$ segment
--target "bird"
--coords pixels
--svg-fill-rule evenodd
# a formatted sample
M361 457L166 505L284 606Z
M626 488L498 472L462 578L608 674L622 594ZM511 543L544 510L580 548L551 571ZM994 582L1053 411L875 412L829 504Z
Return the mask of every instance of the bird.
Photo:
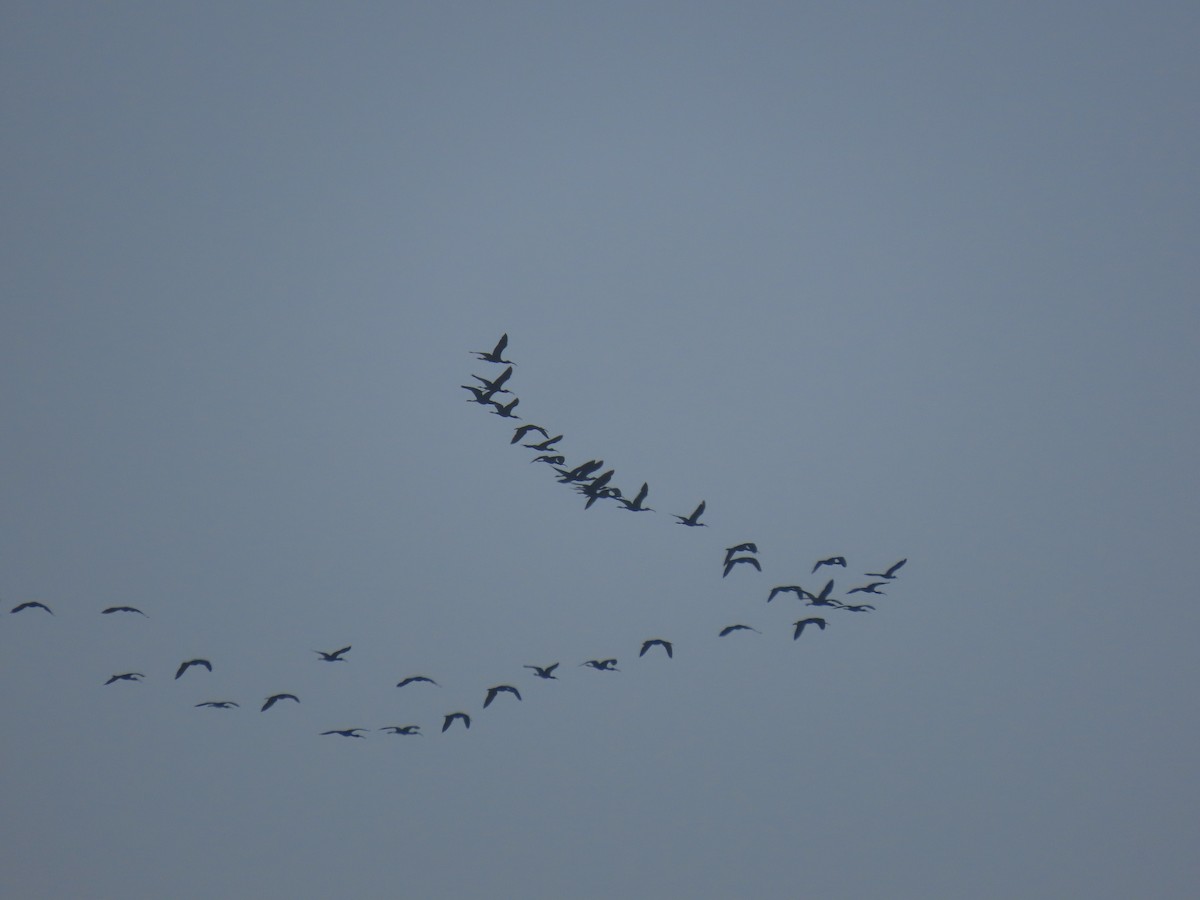
M818 617L811 617L796 621L794 624L795 628L793 640L797 639L807 625L812 624L816 625L823 631L826 627L826 620Z
M509 444L515 444L521 440L531 431L537 431L541 433L543 437L548 438L549 436L547 430L541 426L532 424L524 424L515 428L513 436Z
M722 577L727 576L734 566L739 563L748 563L761 573L761 566L757 559L753 557L748 556L746 557L736 557L731 559L727 559L725 563Z
M444 715L443 725L441 730L443 733L448 729L455 719L460 719L463 721L465 728L469 729L471 721L470 716L462 711Z
M497 391L486 389L471 385L461 385L462 388L472 392L474 398L466 402L477 403L481 405L486 405L492 402L492 397Z
M503 684L488 688L485 699L483 704L483 708L487 708L500 692L507 692L513 694L518 700L522 699L518 689L512 686Z
M705 509L706 503L702 500L692 513L685 517L683 516L675 515L680 524L693 527L707 527L706 523L702 523L698 521Z
M868 604L843 604L838 607L841 609L854 612L871 611L875 611L875 606Z
M890 567L883 573L864 573L868 577L877 577L891 580L896 577L895 573L907 562L907 558L903 558Z
M218 709L226 709L239 707L238 703L231 701L208 701L200 703L194 705L198 708L203 707Z
M591 667L599 671L620 671L615 668L617 661L614 657L609 659L599 660L595 659L586 661L579 665Z
M147 615L141 610L131 606L113 606L105 609L101 611L101 614L110 614L120 612L136 613L145 616Z
M797 585L780 585L772 588L766 602L771 602L775 596L781 593L789 592L796 593L799 598L803 599L808 593L801 587Z
M265 701L260 711L265 711L272 707L278 701L286 699L290 699L298 703L300 702L298 697L289 693L282 693L269 696Z
M544 667L533 665L526 665L522 667L534 670L535 676L544 679L548 679L557 680L557 676L552 673L559 665L558 661L554 664Z
M328 652L317 650L312 651L319 654L321 658L319 661L346 661L343 655L351 649L350 645L332 652Z
M639 653L639 657L644 656L650 648L656 645L663 647L668 657L673 659L673 644L669 641L661 639L650 639L643 642Z
M547 437L547 439L538 443L530 443L524 444L521 446L539 451L552 451L557 449L554 445L563 439L564 435L561 434L553 437Z
M471 351L479 358L483 360L495 363L508 364L512 364L512 361L501 358L508 342L508 336L505 332L500 338L492 351Z
M52 615L54 615L51 609L45 604L38 601L27 601L18 605L9 611L12 613L17 613L27 609L36 608L41 609Z
M439 686L437 682L426 676L419 675L404 678L401 682L397 683L396 687L400 688L412 683L424 682Z
M366 730L362 728L350 728L346 729L334 729L319 733L323 736L330 735L336 735L353 738L364 738L365 735L358 733Z
M825 565L830 566L837 566L846 567L847 563L845 558L841 556L836 556L820 560L815 563L812 570L812 574L816 572L818 568Z
M413 735L420 736L420 725L406 725L402 726L386 726L378 730L389 732L395 735Z
M604 461L592 459L581 464L570 470L561 469L556 467L556 470L559 474L558 481L565 483L588 480L593 472L600 468L604 465Z
M744 542L725 549L725 561L727 564L735 554L741 552L758 553L757 545L753 542Z
M631 511L654 511L653 509L642 505L648 493L648 483L644 482L637 494L632 500L625 498L619 498L619 501L622 505L624 509Z
M834 585L834 581L832 579L828 581L819 594L815 595L805 591L802 596L808 601L808 605L840 606L841 602L828 597Z
M758 630L750 626L742 624L733 624L724 628L719 632L718 636L723 637L740 630L748 630L762 634Z
M479 381L486 390L493 393L512 393L502 387L513 374L513 369L511 365L494 380L490 380L480 376L472 374L471 377Z
M196 658L181 663L174 677L177 681L191 666L201 666L205 668L211 673L212 667L211 662L205 659Z
M544 462L554 466L561 466L565 461L565 457L561 455L540 455L529 461L532 462Z
M847 591L847 594L860 593L858 592L881 595L885 595L885 593L877 589L887 582L872 582L870 584L853 588Z
M134 672L126 672L128 673L114 674L105 682L105 685L111 684L120 680L136 682L145 677L142 673Z
M519 419L520 417L514 414L513 409L519 404L519 398L514 397L512 401L507 404L502 404L495 400L488 401L495 407L491 412L502 417Z

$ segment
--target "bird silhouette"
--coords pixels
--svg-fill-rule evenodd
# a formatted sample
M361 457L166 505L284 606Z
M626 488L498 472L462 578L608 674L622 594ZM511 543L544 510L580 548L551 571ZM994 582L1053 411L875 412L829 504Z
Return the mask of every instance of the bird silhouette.
M557 676L553 674L554 670L560 666L558 662L545 667L541 667L534 665L526 665L522 667L534 670L535 675L540 678L557 680Z
M101 611L101 614L110 614L119 612L136 613L145 617L146 615L143 611L131 606L113 606L105 609Z
M494 408L490 411L502 417L520 419L513 411L519 402L519 398L515 397L507 404L502 404L493 399L489 401Z
M819 594L814 595L806 591L802 594L803 598L807 600L807 605L828 606L841 606L840 601L831 599L829 596L835 582L832 579L828 581Z
M741 552L758 553L757 545L753 542L744 542L725 549L725 563L728 563L735 554Z
M471 721L470 716L462 711L444 715L443 725L441 730L443 733L448 729L455 719L460 719L463 721L465 728L469 729Z
M644 482L637 494L632 500L625 498L620 498L619 501L622 505L624 509L631 511L654 511L653 509L643 505L645 499L648 493L648 483Z
M559 474L558 481L562 483L568 483L588 480L591 476L591 473L601 468L604 464L604 460L597 460L593 459L585 462L570 470L555 468Z
M489 390L472 385L461 385L462 388L469 391L473 394L473 399L466 401L470 403L477 403L481 405L487 405L493 402L492 397L497 391L493 390Z
M613 658L601 660L594 659L586 661L579 665L591 667L599 671L621 671L616 668L617 659Z
M903 558L891 566L883 573L864 573L868 577L874 577L883 578L890 581L896 577L895 573L907 562L907 558Z
M748 630L762 634L758 630L750 626L742 624L735 624L725 627L719 632L718 636L723 637L740 630Z
M561 455L540 455L529 461L532 462L542 462L547 463L553 466L561 466L565 461L565 457Z
M852 612L875 611L875 606L868 604L846 604L842 603L838 608Z
M319 654L321 658L319 661L348 661L342 656L352 648L349 644L348 646L332 652L328 652L317 650L312 651Z
M706 527L706 523L702 523L698 521L705 509L706 503L702 500L692 513L685 517L683 516L675 515L680 524L693 527Z
M490 362L504 364L512 364L512 361L503 359L502 355L507 345L508 341L507 333L504 332L492 351L470 351L481 359Z
M531 431L537 431L541 433L544 438L549 438L548 432L542 426L531 424L524 424L515 428L513 436L509 444L516 444L526 436Z
M413 735L420 736L420 725L405 725L403 726L386 726L378 730L389 732L395 735Z
M352 738L365 738L364 734L358 733L366 730L362 728L350 728L346 729L334 729L322 732L320 736L333 735L337 735Z
M522 699L518 689L512 686L503 684L488 688L485 699L483 704L483 708L487 708L493 701L500 692L507 692L513 694L518 700Z
M845 558L841 556L836 556L820 560L815 563L811 572L814 573L822 566L837 566L846 567L847 563Z
M564 435L560 434L553 437L547 437L547 439L538 443L529 443L523 444L524 447L540 451L552 451L557 449L554 445L563 439Z
M473 374L470 376L480 382L484 389L494 393L512 393L502 387L513 374L513 369L510 364L496 379L492 380Z
M798 585L782 585L771 588L766 602L771 602L778 594L791 592L796 594L798 598L802 599L809 593Z
M793 640L797 640L806 626L811 624L816 626L823 630L826 628L826 620L818 617L811 617L796 621L794 624L795 628Z
M209 672L213 671L211 662L205 659L196 658L186 661L180 664L174 677L177 681L191 666L200 666L206 668Z
M128 673L114 674L104 684L108 685L120 680L136 682L145 677L142 673L134 672L126 672Z
M431 678L421 675L405 677L401 682L397 683L396 687L401 688L413 683L423 682L432 684L436 686L441 686Z
M734 566L739 563L748 563L754 567L757 571L762 572L761 566L757 559L753 557L748 556L746 557L736 557L731 559L727 559L725 563L722 577L727 576Z
M673 659L673 644L669 641L661 639L650 639L643 642L639 653L639 657L644 656L650 648L656 645L663 647L668 657Z
M265 701L260 711L265 711L269 709L279 701L289 699L299 703L300 701L298 697L289 693L280 693L269 696Z
M885 595L885 593L877 589L888 582L872 582L870 584L853 588L847 591L847 594L860 593L864 593L881 595Z
M197 708L203 707L218 709L226 709L239 707L238 703L231 701L209 701L195 704Z
M11 609L9 613L18 613L26 609L41 609L53 615L52 610L46 605L38 601L26 601Z

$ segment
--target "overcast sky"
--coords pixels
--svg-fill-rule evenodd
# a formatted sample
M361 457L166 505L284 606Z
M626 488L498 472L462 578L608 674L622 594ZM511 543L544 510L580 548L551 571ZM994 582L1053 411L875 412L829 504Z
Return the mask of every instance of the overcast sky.
M3 133L0 334L0 720L0 895L17 898L731 898L1194 897L1200 880L1195 567L1198 513L1200 13L1194 3L657 3L187 4L8 3L0 13ZM650 514L584 502L459 386L504 369L473 357L507 331L520 421L546 426L571 464L600 458L627 495L648 481ZM903 557L909 561L868 613L810 608L770 587L835 582L835 598ZM755 541L762 573L741 565L721 578L725 547ZM504 682L520 689L483 710L485 688ZM811 614L829 622L793 641L793 622ZM648 637L672 640L675 655L637 652ZM558 680L540 681L524 665L558 663ZM350 646L345 663L322 663L313 651ZM474 722L440 733L443 715L461 710ZM677 524L703 498L705 529ZM579 666L593 657L617 657L616 674ZM276 691L302 698L260 713ZM375 730L413 722L419 738ZM364 741L318 732L370 728ZM214 667L172 676L194 656ZM394 687L416 673L440 683ZM147 613L100 615L126 603ZM838 554L847 568L811 568Z

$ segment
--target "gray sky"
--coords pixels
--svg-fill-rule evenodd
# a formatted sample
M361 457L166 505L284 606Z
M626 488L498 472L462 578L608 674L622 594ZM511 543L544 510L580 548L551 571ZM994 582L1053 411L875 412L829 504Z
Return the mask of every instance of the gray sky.
M0 14L3 132L0 342L0 597L5 609L36 598L55 610L2 614L0 895L25 898L392 897L1193 897L1199 877L1194 554L1197 520L1199 13L1191 3L627 4L6 4ZM458 386L497 367L471 358L507 331L520 416L561 434L568 461L603 458L627 493L648 480L654 515L583 505ZM790 638L804 607L770 586L822 584L814 560L844 554L835 596L903 556L910 561L870 615L828 611L829 629ZM719 576L724 547L755 540L763 569ZM411 723L426 736L318 737L323 729ZM484 688L505 681L523 692L481 710ZM636 652L650 636L674 640L675 659ZM472 713L473 729L438 733L442 714ZM703 497L708 529L675 525ZM262 698L281 690L303 702L259 713ZM578 667L595 655L620 659L617 675ZM311 651L348 645L346 664L322 664ZM556 662L562 677L540 682L522 665ZM212 659L214 672L172 673L193 655ZM141 684L102 684L128 669L147 673ZM243 704L226 712L192 706L219 698ZM99 615L127 602L150 617ZM420 672L442 686L393 687ZM715 637L734 621L762 631Z

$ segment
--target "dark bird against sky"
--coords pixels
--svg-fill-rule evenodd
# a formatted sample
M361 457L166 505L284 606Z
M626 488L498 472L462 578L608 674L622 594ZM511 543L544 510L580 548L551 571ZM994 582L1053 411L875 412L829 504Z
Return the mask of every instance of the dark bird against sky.
M796 621L794 624L795 629L793 637L793 640L798 639L804 629L808 625L815 625L823 631L826 627L827 623L825 619L817 617L811 617Z
M11 609L9 613L18 613L27 609L41 609L48 613L53 614L52 610L46 605L38 601L26 601Z
M601 660L595 659L586 661L579 665L591 667L599 671L619 671L616 667L617 659L612 658Z
M872 577L883 578L888 580L892 580L896 577L895 573L907 562L907 558L903 558L891 566L883 573L864 573L868 577Z
M265 701L260 711L265 711L269 709L279 701L289 699L297 703L300 702L299 698L293 694L287 693L280 693L269 696Z
M506 692L513 694L518 700L522 699L520 694L517 688L510 685L501 684L488 688L484 702L482 707L486 708L492 703L499 693Z
M126 672L128 673L114 674L105 682L105 685L111 684L119 680L138 682L145 677L142 673L134 672Z
M639 653L639 657L644 656L650 648L657 645L663 647L668 657L673 659L673 644L669 641L661 639L650 639L643 642Z
M762 571L761 566L757 559L748 555L747 557L736 557L731 559L727 559L724 565L722 578L726 577L735 565L741 563L747 563L760 572Z
M209 701L195 704L195 707L202 708L226 709L239 707L238 703L231 701Z
M534 665L526 665L522 667L534 670L535 676L544 679L550 679L557 680L557 676L553 674L554 670L559 667L559 663L557 662L545 667L541 667Z
M750 626L742 624L735 624L725 627L719 632L718 637L724 637L736 631L747 630L762 634L758 630Z
M471 351L480 359L490 362L504 364L512 364L512 361L503 359L502 355L508 343L508 337L506 332L500 338L492 351Z
M402 726L386 726L378 730L388 732L395 735L415 735L420 736L420 725L404 725Z
M401 688L413 683L418 683L423 682L432 684L438 687L438 683L431 678L421 675L405 677L401 682L397 683L396 687Z
M817 561L813 566L812 573L814 573L822 566L837 566L846 567L847 563L845 558L841 556L835 556Z
M693 527L706 527L706 523L699 522L699 518L703 513L706 506L706 502L702 500L696 508L687 517L675 515L680 524Z
M336 735L353 738L365 738L365 735L360 733L366 730L362 728L350 728L346 729L333 729L319 733L323 736L330 735Z
M321 658L319 661L345 661L344 656L352 647L350 645L332 652L328 652L317 650L312 651L319 654Z
M206 668L210 673L212 669L212 663L206 659L197 658L182 662L179 667L174 677L177 681L190 667L196 666Z
M100 612L103 614L111 614L119 612L134 613L141 615L145 617L146 615L143 611L131 606L115 606L104 609Z
M462 711L444 715L443 725L441 731L444 733L451 725L455 719L462 719L465 728L469 729L471 722L470 716Z

